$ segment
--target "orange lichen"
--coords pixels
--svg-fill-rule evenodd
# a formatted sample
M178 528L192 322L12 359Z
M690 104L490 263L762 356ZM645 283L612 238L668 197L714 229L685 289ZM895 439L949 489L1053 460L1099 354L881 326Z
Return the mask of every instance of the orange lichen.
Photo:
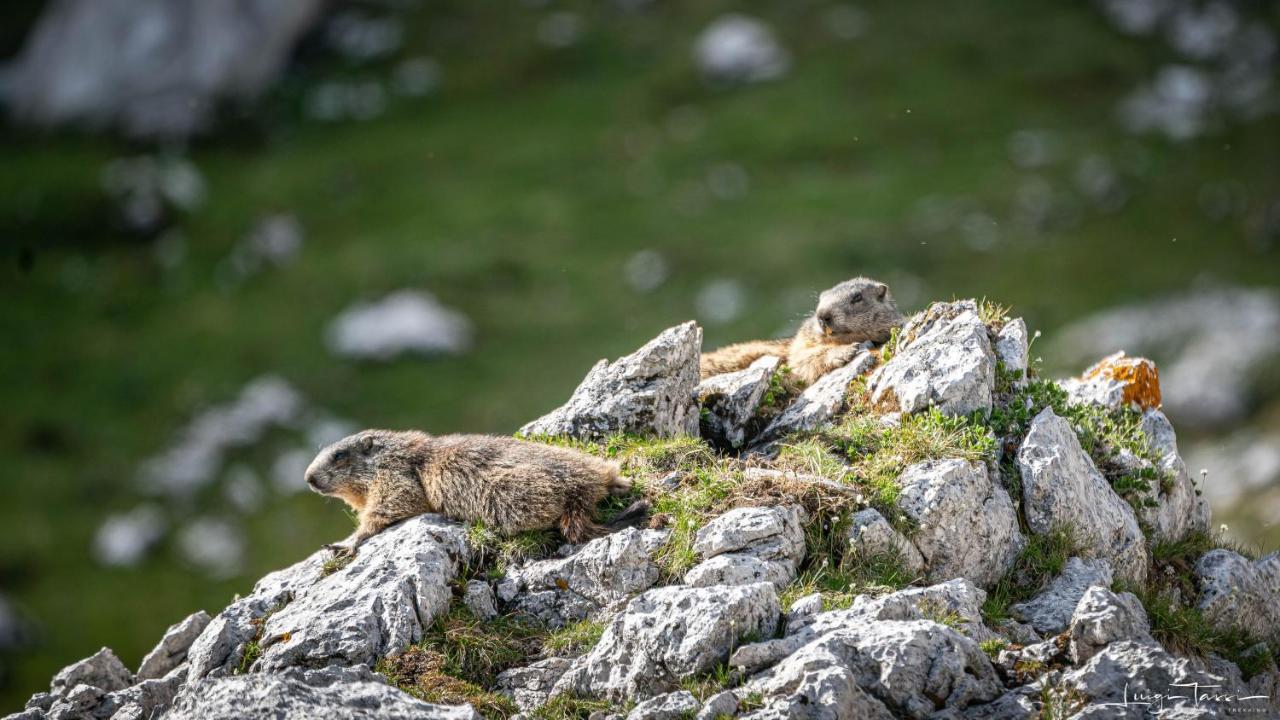
M1085 381L1100 378L1113 380L1123 386L1122 397L1125 405L1134 405L1143 410L1160 408L1162 400L1157 367L1153 361L1140 357L1126 357L1125 352L1121 351L1101 360L1084 373L1083 377Z

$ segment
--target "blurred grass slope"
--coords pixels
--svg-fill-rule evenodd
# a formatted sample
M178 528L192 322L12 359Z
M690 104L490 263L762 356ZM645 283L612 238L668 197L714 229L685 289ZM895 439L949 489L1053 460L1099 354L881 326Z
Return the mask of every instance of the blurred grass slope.
M259 373L279 373L318 404L367 426L506 433L562 401L596 358L629 352L661 329L694 316L694 296L710 277L736 278L748 289L747 312L731 323L707 327L707 345L776 333L810 305L806 296L852 274L919 278L927 298L983 295L999 299L1046 331L1079 314L1134 298L1182 290L1199 277L1244 284L1275 282L1276 250L1250 241L1248 218L1215 224L1196 208L1205 182L1237 181L1255 209L1280 195L1280 136L1272 119L1180 145L1123 135L1113 120L1116 102L1166 58L1159 44L1118 36L1087 3L982 1L954 9L923 3L866 2L869 30L855 41L837 40L822 30L823 3L755 3L750 10L772 24L795 59L791 73L779 82L724 91L707 90L689 59L695 34L730 5L721 2L659 3L644 13L621 13L602 3L575 3L587 30L578 45L557 51L538 44L533 29L542 12L519 3L430 3L410 16L405 52L430 54L446 69L443 90L428 100L393 100L386 116L366 123L321 124L303 120L295 108L306 83L353 70L319 62L291 79L261 112L189 151L210 185L206 206L178 223L188 239L187 261L171 275L159 270L149 245L112 231L97 176L106 160L139 150L107 139L5 130L0 136L0 238L3 245L0 449L5 454L0 584L43 628L35 650L17 658L0 709L15 709L57 669L107 644L134 666L167 626L200 606L215 611L264 572L300 558L350 528L338 507L307 494L282 501L247 527L251 553L241 578L207 581L166 550L133 570L101 570L87 555L93 533L107 512L132 507L138 461L166 446L193 411L228 398ZM478 345L467 357L367 366L336 360L322 346L324 324L346 304L405 286L422 286L476 320ZM1129 203L1118 214L1085 210L1078 222L1041 235L1009 221L1020 185L1033 174L1068 188L1078 157L1143 158ZM308 232L298 263L259 275L235 292L218 288L214 269L260 214L275 210L296 212ZM955 232L920 237L910 222L918 200L929 195L961 196L999 221L1000 242L988 253L974 252ZM1024 127L1050 129L1060 140L1060 161L1031 173L1008 162L1008 137ZM671 280L650 295L637 294L620 281L622 264L639 249L658 249L672 264ZM737 200L717 200L704 189L710 166L739 163L750 178L750 192Z

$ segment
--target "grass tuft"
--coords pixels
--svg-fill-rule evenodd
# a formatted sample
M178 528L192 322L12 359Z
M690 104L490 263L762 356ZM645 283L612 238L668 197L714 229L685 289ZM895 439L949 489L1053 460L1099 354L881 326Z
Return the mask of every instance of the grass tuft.
M1009 606L1030 598L1039 592L1048 582L1061 573L1069 557L1080 554L1081 548L1070 529L1060 528L1047 534L1029 536L1027 544L1019 555L1011 569L988 594L982 608L983 616L989 625L1009 617Z
M575 657L586 653L598 643L605 629L604 623L588 620L584 620L552 632L543 640L543 649L546 654L555 656L568 657Z

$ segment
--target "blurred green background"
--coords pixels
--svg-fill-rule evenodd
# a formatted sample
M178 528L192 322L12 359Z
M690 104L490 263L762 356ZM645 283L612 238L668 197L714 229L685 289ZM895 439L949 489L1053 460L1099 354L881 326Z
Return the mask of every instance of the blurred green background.
M1219 286L1277 285L1276 203L1280 201L1280 129L1274 115L1222 119L1192 139L1129 133L1116 116L1120 103L1179 55L1158 35L1129 36L1089 2L975 0L962 6L915 2L658 2L631 9L604 2L439 2L363 8L401 23L402 39L390 54L358 63L306 40L277 86L249 111L232 113L211 133L181 145L137 143L109 134L9 126L0 131L0 376L3 503L0 508L0 589L25 626L23 641L5 655L0 710L14 711L59 668L108 644L133 667L169 625L199 607L215 612L258 577L348 533L350 523L337 503L265 483L246 512L212 486L182 501L150 497L138 484L143 460L163 452L201 409L232 400L247 382L270 373L290 383L312 406L358 426L507 433L563 401L595 360L629 352L662 329L692 317L705 323L707 346L783 332L810 308L817 290L863 273L890 281L905 311L954 296L985 296L1009 304L1049 341L1065 323L1107 307ZM422 288L474 322L474 346L465 354L370 363L337 358L325 346L326 325L346 307L403 288ZM171 530L195 518L218 518L244 540L243 554L218 574L191 563L170 533L135 567L105 567L93 559L94 538L106 517L154 502ZM204 178L204 202L141 234L126 230L100 178L110 160L147 153L184 157ZM759 83L708 84L691 51L712 20L735 9L769 25L791 60L782 77ZM427 55L440 65L440 87L422 98L390 94L376 118L323 122L308 115L308 99L322 83L389 78L399 60ZM227 283L226 261L261 216L291 212L304 230L297 260ZM281 429L231 453L227 463L268 479L278 453L307 442ZM12 58L42 5L25 1L4 8L0 51ZM626 267L641 250L667 272L652 290L626 282ZM1270 551L1280 535L1257 518L1241 520L1244 538ZM1233 205L1226 213L1206 207L1206 188L1228 188ZM1274 6L1247 6L1274 30ZM1081 371L1045 355L1050 371ZM1110 185L1097 185L1098 157Z

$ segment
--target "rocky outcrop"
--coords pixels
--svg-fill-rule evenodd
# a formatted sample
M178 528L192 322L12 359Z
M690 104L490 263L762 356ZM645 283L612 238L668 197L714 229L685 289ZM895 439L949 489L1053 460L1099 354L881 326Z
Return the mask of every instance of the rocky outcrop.
M569 557L532 562L509 571L497 584L497 596L510 610L538 619L549 627L558 628L579 620L587 619L606 609L612 609L631 597L653 586L658 580L659 568L652 556L666 537L665 531L628 529L591 541Z
M142 680L161 678L184 663L190 648L195 640L210 622L210 616L204 611L200 611L170 627L156 647L144 657L137 673L137 679Z
M948 415L964 415L979 410L991 410L995 378L995 358L986 326L979 317L977 305L971 300L949 303L935 303L925 312L912 317L902 329L897 349L892 358L872 375L869 384L872 402L878 406L910 413L933 407Z
M694 588L675 586L653 589L634 599L611 622L594 650L575 661L573 666L556 685L555 691L608 699L647 698L677 689L681 680L709 670L728 658L733 647L749 634L772 635L780 612L775 589L769 582L749 585Z
M926 567L924 558L916 547L907 537L897 530L876 509L868 508L852 514L848 534L849 552L855 560L869 560L879 557L892 557L902 564L903 568L914 576L923 575Z
M850 623L823 633L782 660L776 667L752 679L746 687L771 699L782 695L783 703L803 686L811 694L824 681L837 687L833 705L854 705L874 717L926 718L941 710L962 710L970 705L995 699L1003 689L989 660L974 641L943 625L928 620L904 621L889 620L873 623ZM815 677L811 671L824 669L831 674ZM847 689L855 683L862 693ZM845 668L851 675L840 673Z
M1073 557L1067 560L1060 575L1052 580L1044 590L1029 600L1010 606L1010 612L1014 617L1029 624L1038 632L1044 634L1057 634L1067 628L1082 597L1094 585L1110 587L1113 577L1112 569L1107 561L1098 559L1085 559Z
M1086 591L1078 603L1072 617L1069 632L1069 652L1073 663L1082 664L1103 648L1116 641L1150 641L1150 623L1138 597L1128 592L1116 593L1102 586L1093 586Z
M957 459L949 459L915 465L907 468L900 477L899 509L918 526L911 540L925 560L927 578L935 582L961 576L983 586L990 586L1002 578L1014 561L1025 542L1018 528L1018 520L1011 500L1003 487L991 482L985 465Z
M1093 555L1108 559L1118 577L1141 583L1146 575L1146 543L1131 506L1117 495L1081 447L1074 431L1068 422L1054 414L1050 407L1035 417L1017 456L1023 487L1023 506L1027 524L1033 533L1041 535L1065 528Z
M319 717L347 720L374 717L398 720L480 720L480 715L469 706L446 706L430 704L413 698L402 691L385 684L381 677L362 667L348 668L329 667L315 670L293 668L280 673L261 673L205 679L188 686L177 698L172 708L165 716L166 720L238 720L251 717L267 717L285 720L306 720Z
M1128 357L1122 350L1104 358L1091 367L1079 378L1068 379L1060 383L1074 403L1091 403L1112 410L1131 408L1143 411L1159 408L1162 401L1158 370L1151 360L1139 357Z
M660 436L697 435L699 418L695 390L699 383L699 365L702 331L694 322L688 322L665 331L635 352L612 363L602 360L593 367L566 404L521 428L521 435L564 435L581 438L600 438L616 433L652 433Z
M845 408L849 385L874 365L875 359L868 351L858 355L846 365L825 375L801 393L782 414L773 419L756 440L755 445L760 448L791 433L815 429L825 424Z
M753 417L774 375L781 363L781 359L775 356L764 356L754 362L745 370L713 376L702 381L696 388L696 393L701 409L701 430L703 436L722 447L739 448L746 442L747 426Z
M1280 642L1280 552L1274 552L1256 561L1251 561L1235 552L1225 549L1214 549L1200 558L1195 567L1195 573L1201 589L1198 605L1208 619L1222 629L1241 628L1258 637Z
M472 707L431 705L413 698L430 683L483 700L486 715L506 696L530 718L566 711L546 703L608 702L595 720L716 720L720 718L1029 718L1065 711L1078 718L1111 717L1126 693L1168 693L1176 682L1217 682L1236 696L1280 697L1280 675L1269 667L1264 643L1224 657L1178 658L1154 639L1178 635L1176 625L1149 620L1139 598L1152 589L1187 613L1197 609L1230 639L1241 630L1273 640L1280 619L1280 553L1254 562L1221 548L1197 558L1166 542L1154 561L1159 583L1135 594L1113 590L1113 581L1141 584L1149 564L1147 546L1208 528L1208 514L1181 460L1171 425L1157 408L1141 415L1148 448L1092 446L1109 475L1165 473L1136 513L1113 489L1077 438L1103 429L1075 427L1048 408L1034 416L1025 432L1002 423L1001 447L982 463L931 452L876 488L875 510L867 506L868 478L858 454L882 451L855 435L870 417L842 422L851 382L875 362L865 351L794 399L759 440L744 431L760 424L755 410L775 364L755 365L720 395L702 394L702 406L717 414L720 455L705 448L649 465L672 445L637 448L646 462L626 464L655 509L652 529L628 528L495 572L492 555L469 549L470 529L430 514L405 521L372 538L344 565L325 550L261 579L251 592L211 617L199 612L170 627L134 675L108 650L65 668L17 719L59 718L404 717L478 718ZM898 352L873 384L913 405L882 408L874 441L891 440L905 412L998 403L1004 419L1028 382L1024 323L983 324L972 301L935 305L908 323ZM632 356L596 368L568 405L542 420L580 438L624 431L660 435L688 432L695 424L698 330L690 323L668 331ZM839 481L784 469L765 450L797 428L820 451L849 465ZM990 626L1020 584L1052 567L1041 547L1027 553L1023 527L1034 536L1067 529L1081 553ZM453 649L490 653L497 663L481 679L454 668ZM885 555L897 557L907 577L873 577ZM1205 717L1204 706L1183 704L1165 717ZM997 389L982 378L994 357L1003 365ZM955 422L983 432L979 413ZM1264 701L1250 716L1280 710ZM736 449L728 429L744 430ZM373 666L404 687L388 686ZM1019 507L1005 487L1020 488ZM904 581L896 592L878 583ZM779 597L792 598L784 618Z
M720 516L698 531L693 548L704 560L686 573L685 582L691 586L740 585L769 581L781 590L795 579L798 566L805 556L804 522L806 518L803 509L796 506L759 508L737 508Z
M180 139L208 129L222 101L250 101L275 83L298 40L317 21L325 4L318 0L279 3L268 0L186 0L174 2L137 2L133 0L66 0L49 4L10 71L4 100L19 120L45 126L72 123L94 127L113 127L133 137Z

